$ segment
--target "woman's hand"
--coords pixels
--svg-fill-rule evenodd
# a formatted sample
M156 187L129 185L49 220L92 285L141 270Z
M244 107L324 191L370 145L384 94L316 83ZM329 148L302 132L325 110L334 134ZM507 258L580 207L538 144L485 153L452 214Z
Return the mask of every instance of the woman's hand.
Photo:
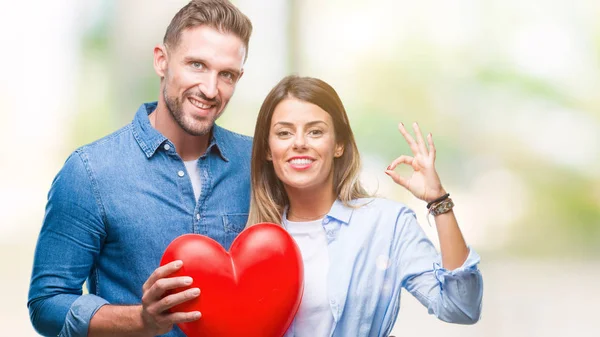
M427 135L428 149L426 145L421 132L416 122L412 125L416 136L416 141L407 131L402 123L398 125L399 130L408 143L414 156L409 156L403 155L395 159L387 168L385 172L388 175L398 184L405 188L418 198L427 202L433 201L446 193L443 188L435 168L435 160L436 152L431 133ZM407 179L393 171L399 164L406 164L412 166L413 170L412 175Z

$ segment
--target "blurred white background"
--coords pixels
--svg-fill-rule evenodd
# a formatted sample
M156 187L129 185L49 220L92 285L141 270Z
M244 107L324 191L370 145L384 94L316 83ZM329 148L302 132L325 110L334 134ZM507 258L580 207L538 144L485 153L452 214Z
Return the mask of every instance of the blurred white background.
M396 129L396 123L418 121L425 132L432 132L438 148L438 170L457 205L456 210L467 241L481 254L485 286L483 318L476 326L447 325L428 315L425 309L406 293L394 333L398 336L442 334L446 336L600 336L600 330L594 320L600 296L595 290L600 271L600 0L459 0L455 1L357 0L234 0L255 24L245 74L228 109L218 123L239 132L251 135L260 104L270 88L290 72L322 78L336 88L348 110L363 157L365 183L380 195L400 200L417 210L422 225L435 243L436 235L423 218L423 205L391 183L382 171L392 159L408 151ZM141 102L157 100L158 79L152 69L152 48L159 43L172 16L187 0L3 1L0 5L0 35L2 74L0 80L0 260L2 267L0 282L5 293L0 310L0 322L5 336L36 336L29 322L26 301L34 247L42 221L46 196L52 180L71 151L128 123Z

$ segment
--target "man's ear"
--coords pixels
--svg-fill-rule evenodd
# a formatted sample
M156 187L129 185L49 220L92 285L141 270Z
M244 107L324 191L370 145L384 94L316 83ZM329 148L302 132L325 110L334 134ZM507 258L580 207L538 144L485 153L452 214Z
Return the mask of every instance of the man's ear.
M165 46L161 44L154 47L154 60L153 65L155 71L159 77L164 78L167 70L168 62L168 57L167 50Z
M342 144L336 144L336 147L334 153L334 157L337 158L341 157L343 155L344 151L344 145Z

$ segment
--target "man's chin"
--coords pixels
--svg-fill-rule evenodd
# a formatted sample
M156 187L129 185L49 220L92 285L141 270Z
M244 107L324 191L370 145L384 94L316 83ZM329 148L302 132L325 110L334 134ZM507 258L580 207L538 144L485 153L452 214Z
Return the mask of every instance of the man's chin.
M188 134L192 136L204 136L210 133L214 124L214 122L210 123L198 123L196 120L192 125L188 125L182 128Z

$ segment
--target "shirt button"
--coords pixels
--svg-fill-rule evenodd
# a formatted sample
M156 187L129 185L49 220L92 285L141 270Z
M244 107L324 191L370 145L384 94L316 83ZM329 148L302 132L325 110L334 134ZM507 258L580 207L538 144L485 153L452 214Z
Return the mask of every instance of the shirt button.
M185 175L184 171L180 170L181 171L177 171L179 172L177 173L179 177L183 177Z
M170 146L169 144L165 144L164 147L164 149L165 151L169 151L171 147Z
M196 219L199 220L200 220L200 214L196 214Z
M329 218L325 218L323 221L324 224L328 224L330 222Z

